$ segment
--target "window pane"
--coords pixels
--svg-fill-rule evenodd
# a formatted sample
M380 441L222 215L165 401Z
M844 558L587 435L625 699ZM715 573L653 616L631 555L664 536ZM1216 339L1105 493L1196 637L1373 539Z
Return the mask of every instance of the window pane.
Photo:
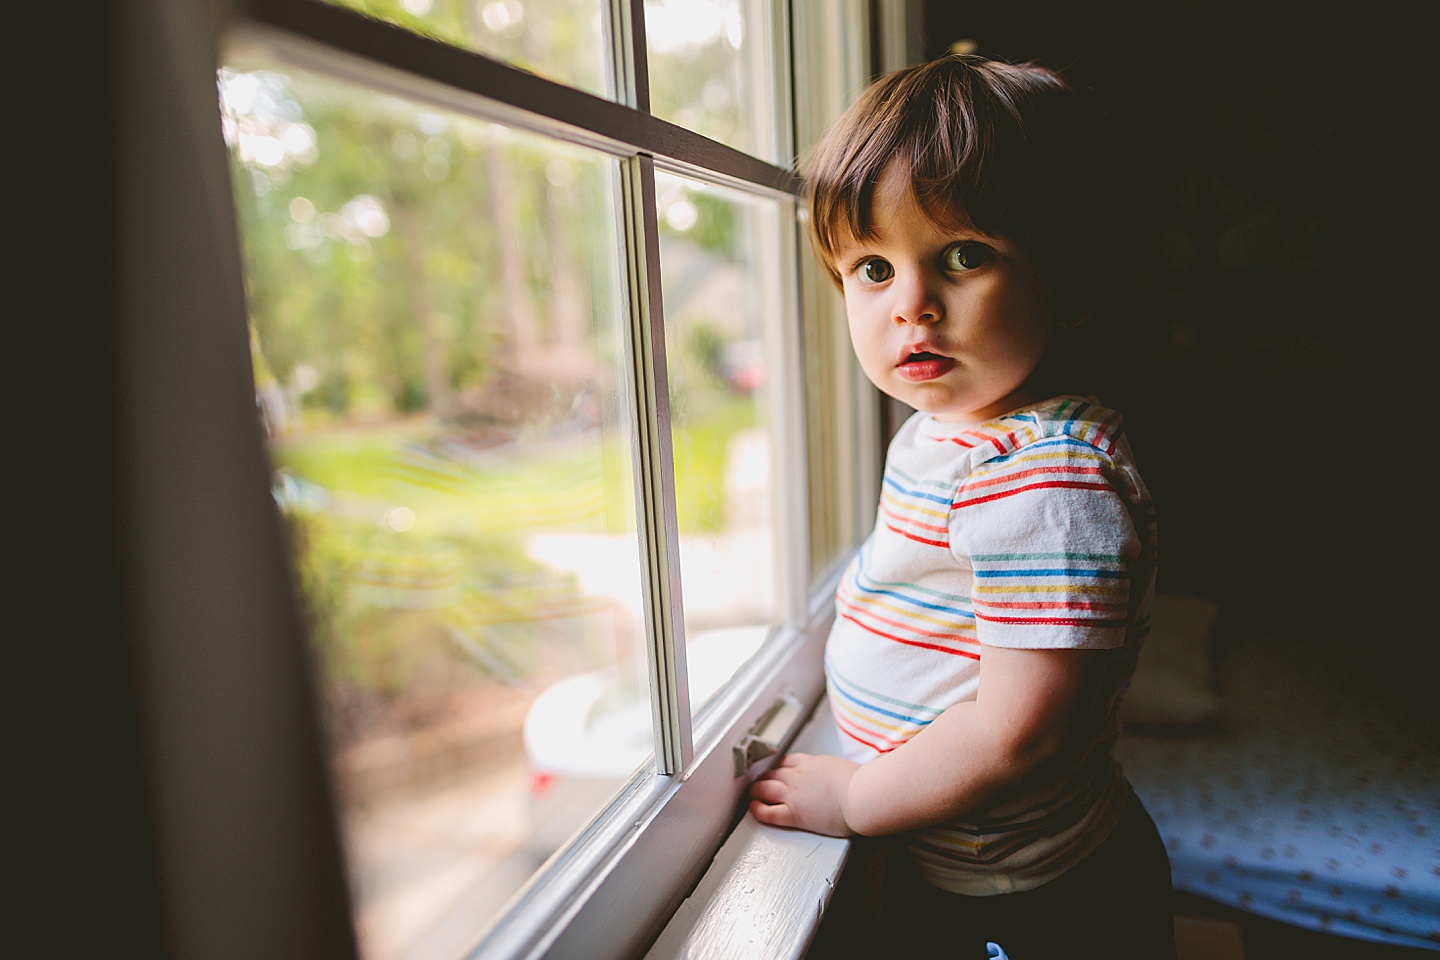
M645 0L646 37L652 111L655 115L772 162L779 162L776 135L776 86L769 42L772 31L767 0Z
M781 211L776 203L661 173L656 184L661 240L661 265L682 583L692 709L698 711L712 693L732 675L778 621L782 603L777 555L781 542L772 466L778 443L767 380L778 369L775 332L790 317L781 301L779 228Z
M257 398L275 466L274 493L288 522L323 684L324 705L364 955L369 959L457 957L540 863L609 799L617 784L610 771L633 772L651 753L624 355L613 160L317 80L236 66L219 78L244 240Z
M328 0L333 3L406 28L420 34L511 63L536 74L602 96L614 96L607 88L609 72L604 20L607 15L605 0Z

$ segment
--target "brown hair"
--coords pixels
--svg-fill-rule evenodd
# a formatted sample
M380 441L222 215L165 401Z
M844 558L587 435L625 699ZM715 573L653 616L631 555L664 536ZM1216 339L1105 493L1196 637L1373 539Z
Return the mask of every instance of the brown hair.
M1056 309L1079 317L1093 306L1095 283L1105 266L1079 254L1107 224L1108 168L1100 153L1103 140L1098 115L1084 95L1051 69L1033 64L1011 64L972 55L955 54L888 74L869 87L846 111L816 147L806 176L811 235L818 256L838 286L835 253L847 240L872 238L871 200L878 180L893 162L908 171L915 201L938 223L950 226L969 224L981 232L1011 240L1039 265L1049 281Z

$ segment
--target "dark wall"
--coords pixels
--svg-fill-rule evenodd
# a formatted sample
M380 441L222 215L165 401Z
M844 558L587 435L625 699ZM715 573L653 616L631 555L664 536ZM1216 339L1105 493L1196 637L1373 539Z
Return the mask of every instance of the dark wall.
M939 56L955 41L970 40L979 54L1015 61L1037 59L1096 92L1133 140L1139 261L1129 304L1117 321L1123 347L1101 398L1124 411L1139 461L1156 499L1161 526L1162 588L1216 597L1233 613L1295 626L1371 627L1378 618L1406 625L1405 554L1419 548L1432 526L1424 501L1408 501L1400 465L1413 428L1404 355L1422 353L1434 307L1407 296L1421 242L1407 224L1419 219L1420 181L1407 146L1408 69L1378 32L1313 12L1319 8L1258 3L1100 2L979 4L931 3L926 16L926 55ZM1107 269L1106 250L1082 250L1098 270Z

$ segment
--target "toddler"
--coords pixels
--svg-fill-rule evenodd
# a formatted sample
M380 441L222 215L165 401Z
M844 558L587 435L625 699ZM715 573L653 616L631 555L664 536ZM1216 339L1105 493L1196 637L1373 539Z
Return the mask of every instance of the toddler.
M807 175L813 245L844 297L853 347L863 371L880 390L915 409L889 446L876 526L842 578L825 663L829 701L845 756L788 755L752 786L752 814L763 823L830 835L892 838L878 892L878 941L886 956L985 957L995 943L1010 960L1045 960L1083 955L1160 960L1174 957L1169 861L1153 823L1112 756L1119 706L1149 626L1157 554L1153 510L1117 413L1075 387L1084 371L1076 339L1118 272L1105 209L1116 182L1098 121L1084 97L1050 69L959 54L887 75L866 91L819 144Z

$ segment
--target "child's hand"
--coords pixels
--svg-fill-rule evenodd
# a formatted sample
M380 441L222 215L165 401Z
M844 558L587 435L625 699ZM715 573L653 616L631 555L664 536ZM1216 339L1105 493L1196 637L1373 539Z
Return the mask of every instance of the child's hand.
M851 836L855 833L844 818L843 803L851 778L858 766L855 762L834 756L799 754L787 754L769 772L752 785L750 811L761 823L839 837Z

